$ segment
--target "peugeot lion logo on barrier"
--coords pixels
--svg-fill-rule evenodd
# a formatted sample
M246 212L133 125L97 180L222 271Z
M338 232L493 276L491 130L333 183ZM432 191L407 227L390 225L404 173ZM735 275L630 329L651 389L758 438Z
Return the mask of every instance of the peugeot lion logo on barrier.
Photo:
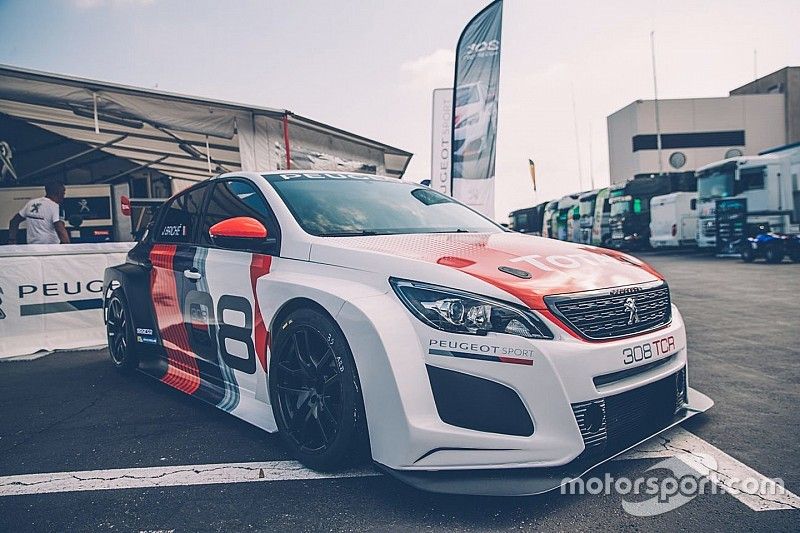
M629 315L627 324L630 325L636 324L640 322L637 305L635 299L632 297L630 297L625 300L624 307L624 311L628 313Z

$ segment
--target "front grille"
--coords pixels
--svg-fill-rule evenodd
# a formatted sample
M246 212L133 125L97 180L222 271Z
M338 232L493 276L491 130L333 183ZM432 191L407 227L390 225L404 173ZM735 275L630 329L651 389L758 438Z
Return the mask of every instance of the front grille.
M701 225L703 231L703 235L707 237L716 237L716 222L713 220L707 221Z
M685 367L678 372L660 380L626 392L594 400L572 404L573 412L581 432L585 447L582 457L608 457L631 446L669 426L675 419L676 414L685 407L687 398L686 373Z
M656 285L647 288L635 287L622 294L614 294L614 289L588 295L564 295L547 297L546 301L551 311L564 321L575 332L589 340L603 340L623 337L654 330L671 322L671 303L669 289L666 283L660 282Z

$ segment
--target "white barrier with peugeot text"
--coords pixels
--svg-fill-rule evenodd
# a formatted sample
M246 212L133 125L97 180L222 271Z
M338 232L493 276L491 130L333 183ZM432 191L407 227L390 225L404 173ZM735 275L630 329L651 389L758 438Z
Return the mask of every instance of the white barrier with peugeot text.
M105 267L125 262L125 256L134 243L100 243L95 244L47 245L17 245L0 247L0 359L59 349L76 349L105 344L106 340L102 314L102 283Z

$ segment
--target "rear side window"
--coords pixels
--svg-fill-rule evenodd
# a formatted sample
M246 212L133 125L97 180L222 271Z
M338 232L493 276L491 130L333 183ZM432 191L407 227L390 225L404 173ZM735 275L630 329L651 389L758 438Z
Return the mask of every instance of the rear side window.
M204 196L207 186L202 186L183 193L172 200L164 207L165 211L154 235L155 242L172 243L187 243L191 242L193 232L198 222L201 211Z

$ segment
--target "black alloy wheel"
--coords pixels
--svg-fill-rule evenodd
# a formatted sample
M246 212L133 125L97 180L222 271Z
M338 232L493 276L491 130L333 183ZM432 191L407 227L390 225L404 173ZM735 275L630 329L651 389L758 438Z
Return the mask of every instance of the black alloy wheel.
M308 466L321 470L334 469L351 463L363 454L366 437L366 427L359 383L353 359L343 334L331 319L316 310L302 309L293 313L282 323L274 340L269 379L271 402L279 431L284 441L299 460Z
M107 305L107 313L106 324L109 354L115 367L123 371L131 370L138 366L138 360L133 350L132 327L128 318L128 313L125 299L120 289L116 289L112 293Z

